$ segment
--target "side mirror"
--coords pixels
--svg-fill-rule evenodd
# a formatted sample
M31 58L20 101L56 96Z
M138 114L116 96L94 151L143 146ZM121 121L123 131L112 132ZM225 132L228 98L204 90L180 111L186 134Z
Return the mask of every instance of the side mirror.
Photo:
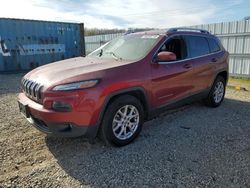
M163 52L159 52L157 55L157 62L161 62L161 61L165 62L170 61L175 61L177 60L176 55L175 53L167 51L161 51Z

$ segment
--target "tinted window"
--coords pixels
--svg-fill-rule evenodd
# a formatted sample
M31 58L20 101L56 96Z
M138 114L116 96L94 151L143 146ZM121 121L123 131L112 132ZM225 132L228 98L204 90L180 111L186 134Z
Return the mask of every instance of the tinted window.
M182 37L178 36L179 37L174 37L168 40L167 41L162 47L160 50L161 51L167 51L175 53L177 60L181 60L186 58L187 56L186 46L185 42Z
M211 38L207 38L208 42L209 42L210 52L212 53L217 52L221 50L220 47L215 39Z
M188 57L191 58L200 56L204 55L209 54L209 48L208 43L206 39L206 38L198 36L185 36L186 42L187 40Z

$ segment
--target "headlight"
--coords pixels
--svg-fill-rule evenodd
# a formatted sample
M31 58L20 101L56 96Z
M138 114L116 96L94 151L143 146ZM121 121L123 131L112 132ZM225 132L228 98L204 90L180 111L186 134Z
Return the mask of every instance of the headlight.
M53 89L53 91L62 91L73 90L80 89L89 88L94 86L100 81L98 80L86 80L88 81L83 81L77 82L66 84L55 86Z

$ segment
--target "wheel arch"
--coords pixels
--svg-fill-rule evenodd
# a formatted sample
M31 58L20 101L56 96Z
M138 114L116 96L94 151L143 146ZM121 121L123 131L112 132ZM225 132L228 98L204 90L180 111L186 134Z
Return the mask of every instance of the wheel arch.
M215 79L219 76L221 76L225 79L226 83L227 83L229 76L228 71L224 70L225 71L220 71L217 75Z
M148 116L149 110L149 104L148 97L144 88L140 87L131 87L133 88L129 88L116 91L109 94L106 98L102 106L98 120L98 124L100 125L102 121L104 115L109 104L111 103L117 98L123 95L130 95L136 97L141 103L143 107L145 114L145 118L149 117Z
M209 88L211 89L215 81L218 76L221 76L225 79L226 83L227 84L229 76L229 74L227 70L220 70L217 72L215 72L214 76L211 81Z

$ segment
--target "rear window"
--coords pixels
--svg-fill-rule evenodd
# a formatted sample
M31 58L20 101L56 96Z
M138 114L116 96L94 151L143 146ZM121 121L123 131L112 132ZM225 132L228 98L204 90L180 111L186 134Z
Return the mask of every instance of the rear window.
M185 38L187 45L188 53L188 57L191 58L205 55L210 53L209 46L207 41L206 38L198 36L185 36Z
M220 51L221 49L218 43L215 39L211 38L207 38L209 45L211 54L212 53L214 53Z

